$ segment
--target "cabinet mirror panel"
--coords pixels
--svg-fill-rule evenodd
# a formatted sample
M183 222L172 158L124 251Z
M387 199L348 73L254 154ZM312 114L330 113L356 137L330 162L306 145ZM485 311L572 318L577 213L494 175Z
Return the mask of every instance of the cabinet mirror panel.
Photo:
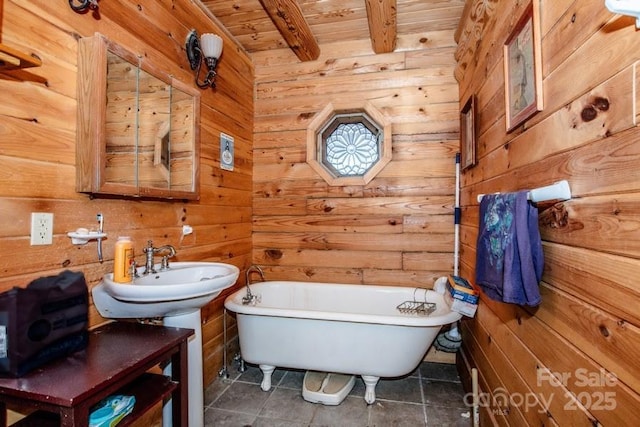
M79 64L78 157L77 187L80 192L159 198L198 199L199 112L199 93L193 89L150 66L142 64L137 56L110 42L100 35L80 40Z

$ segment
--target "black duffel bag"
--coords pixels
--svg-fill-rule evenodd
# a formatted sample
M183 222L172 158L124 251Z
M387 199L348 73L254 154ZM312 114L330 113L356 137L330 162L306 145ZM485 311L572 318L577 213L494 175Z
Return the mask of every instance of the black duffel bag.
M67 270L55 276L44 277L34 280L25 288L16 287L0 294L0 374L7 376L20 376L48 362L86 348L88 341L88 291L83 273L73 272Z

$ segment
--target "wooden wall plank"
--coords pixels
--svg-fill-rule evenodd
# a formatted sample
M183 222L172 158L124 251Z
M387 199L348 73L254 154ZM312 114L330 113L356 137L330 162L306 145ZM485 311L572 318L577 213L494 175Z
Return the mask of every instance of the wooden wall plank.
M549 408L553 403L554 392L549 394L532 392L521 375L517 375L500 377L501 386L492 390L494 397L510 423L514 425L546 425L557 426L558 424L552 417ZM479 320L478 322L463 324L468 327L476 339L475 344L479 346L487 359L493 365L505 369L514 370L514 363L522 364L530 360L520 358L516 359L512 348L503 350L494 339L493 328L491 335ZM533 372L537 372L537 367L533 366Z
M596 1L577 2L569 0L555 1L543 0L541 4L545 11L541 18L541 26L542 32L545 36L545 54L543 74L548 75L569 55L576 50L605 25L607 21L611 18L611 14Z
M545 236L548 240L568 245L624 256L630 256L634 258L640 258L640 236L638 236L638 217L634 210L639 201L637 194L617 194L604 196L596 196L578 200L567 205L559 205L545 211L541 219ZM598 253L594 257L603 256Z
M447 265L440 259L434 257L432 265L435 266L428 270L409 270L409 266L403 263L403 269L390 269L368 268L363 269L363 282L368 285L400 286L403 287L431 289L436 279L451 273L446 269ZM440 271L439 268L445 268ZM430 254L425 255L430 257Z
M476 341L484 350L488 354L492 364L509 368L518 374L509 377L522 378L523 382L510 387L509 392L515 394L529 397L534 405L538 403L531 398L535 396L543 409L537 416L544 414L553 417L548 421L561 425L592 426L595 420L588 411L578 405L574 396L567 392L563 384L554 382L550 376L549 368L532 354L525 343L521 341L494 313L484 307L477 312L477 322L462 322L467 331L477 337ZM575 405L578 410L568 411L566 407ZM528 425L539 425L535 420ZM485 368L480 364L479 369Z
M431 252L431 253L414 252L404 253L403 256L403 267L408 270L420 271L424 270L429 271L436 271L448 272L453 271L454 261L453 251L451 247L444 249L444 253ZM432 287L432 283L428 283L428 287Z
M257 264L278 265L287 265L300 267L309 266L327 267L350 268L356 268L401 269L402 265L401 253L389 251L325 250L315 250L309 249L301 250L275 247L265 249L256 248L254 251L254 260Z
M309 213L319 213L343 215L356 214L372 215L376 214L387 215L394 215L427 214L435 215L442 214L451 214L454 200L449 196L435 196L431 197L386 197L383 204L376 198L345 199L333 198L329 198L321 200L309 199L307 203Z
M483 368L478 371L479 392L485 397L480 408L481 412L487 412L491 421L488 425L497 426L526 425L517 411L510 411L508 405L508 400L502 399L492 399L492 392L498 390L504 394L505 389L499 374L495 367L488 362L488 358L479 342L477 336L467 332L464 323L461 329L463 340L463 351L469 356L472 366L479 366ZM513 417L517 417L516 421Z
M345 232L351 234L355 232L362 231L385 233L400 233L403 220L403 216L366 216L360 215L356 216L352 215L343 216L337 215L328 216L320 215L290 216L281 216L277 215L269 216L255 216L253 225L254 231L267 232L276 232L282 230L289 232L303 232L312 230L318 232Z
M575 397L593 396L596 391L611 391L615 397L616 411L611 410L610 405L603 403L599 405L587 405L589 412L603 424L626 425L627 420L637 419L640 411L638 404L640 396L625 386L624 381L615 379L611 376L606 377L607 371L602 371L603 367L576 348L564 337L554 332L538 318L529 314L517 307L509 307L487 300L483 300L500 318L527 346L541 361L552 372L560 373L560 379L565 378L561 382ZM584 376L595 375L604 375L604 379L593 381L585 380Z
M396 234L368 233L358 233L357 238L351 235L346 235L342 233L323 233L319 234L301 233L260 233L254 240L254 248L269 248L274 246L280 248L338 250L391 251L416 252L431 252L452 251L453 243L453 234L410 234L404 233L401 241Z
M635 274L640 267L638 260L620 256L609 255L570 246L566 246L545 242L545 275L548 282L552 283L554 287L567 292L593 304L635 325L640 325L640 307L635 304L621 304L620 301L633 301L640 296L640 290L635 279Z
M351 268L322 267L314 266L302 266L300 267L292 266L264 265L263 269L265 276L268 280L278 280L309 281L328 283L363 284L363 274L361 269Z
M546 303L536 311L536 317L558 333L565 336L569 335L573 337L572 344L601 365L606 371L611 372L615 375L615 381L619 381L627 385L637 393L640 388L640 378L636 377L639 367L636 355L633 349L640 346L640 329L619 318L602 311L581 300L543 283L540 289L541 294Z

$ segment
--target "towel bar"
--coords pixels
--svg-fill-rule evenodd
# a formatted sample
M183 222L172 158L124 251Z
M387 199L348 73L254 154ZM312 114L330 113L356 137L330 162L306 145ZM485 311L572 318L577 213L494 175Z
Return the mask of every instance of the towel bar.
M538 202L550 200L567 200L571 199L571 191L567 180L562 180L550 185L533 189L528 191L527 196L528 200L535 202ZM478 194L477 199L478 203L480 203L485 194ZM499 194L498 192L493 194Z

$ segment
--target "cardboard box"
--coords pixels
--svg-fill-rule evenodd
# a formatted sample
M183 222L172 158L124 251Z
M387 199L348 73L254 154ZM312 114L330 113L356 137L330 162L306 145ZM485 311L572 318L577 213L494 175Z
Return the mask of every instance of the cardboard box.
M462 314L468 317L474 317L477 309L477 304L464 301L463 300L454 298L450 292L445 292L444 297L446 303L450 306L451 310Z
M479 297L479 291L475 288L467 281L463 277L450 275L447 282L447 293L453 298L468 303L473 304L477 304Z

